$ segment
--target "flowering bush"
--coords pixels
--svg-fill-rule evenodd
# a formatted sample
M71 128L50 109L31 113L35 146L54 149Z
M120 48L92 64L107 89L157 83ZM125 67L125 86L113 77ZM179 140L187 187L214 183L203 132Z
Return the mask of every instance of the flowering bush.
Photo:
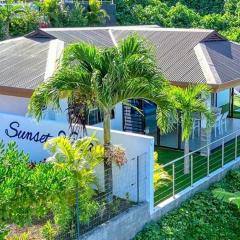
M121 167L122 166L126 163L127 163L127 157L126 159L125 148L124 150L121 146L117 145L111 145L106 153L106 155L105 155L107 158L109 162L114 162L118 165L117 166Z

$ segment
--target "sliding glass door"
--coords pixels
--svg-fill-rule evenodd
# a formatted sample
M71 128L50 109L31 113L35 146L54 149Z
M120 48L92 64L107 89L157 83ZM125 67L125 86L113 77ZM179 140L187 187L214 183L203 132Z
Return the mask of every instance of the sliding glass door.
M232 88L231 91L231 117L240 119L240 87L235 87L237 88Z

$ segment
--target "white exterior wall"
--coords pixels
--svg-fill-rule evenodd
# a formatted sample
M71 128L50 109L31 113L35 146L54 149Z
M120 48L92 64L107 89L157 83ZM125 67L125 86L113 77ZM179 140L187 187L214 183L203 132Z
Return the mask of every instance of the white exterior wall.
M15 114L23 116L27 115L28 109L29 98L18 97L5 95L0 95L0 112Z
M230 94L230 93L229 89L227 89L223 91L217 93L217 107L220 107L224 105L229 104Z
M0 95L0 112L5 113L15 114L17 115L24 116L27 114L28 110L28 106L30 99L28 98L19 97L3 95ZM50 107L44 112L43 119L46 120L54 120L58 122L62 122L65 123L68 121L67 116L67 101L62 99L60 103L62 111L57 112L52 110ZM121 103L116 105L115 110L115 115L114 119L111 120L111 128L115 130L121 130L123 129L122 116L122 105ZM99 127L102 127L102 123L100 123L93 126Z
M116 130L122 131L123 129L123 118L122 113L123 115L122 111L123 111L122 103L120 103L116 105L115 110L115 116L111 121L111 129ZM102 127L103 125L103 123L99 123L93 126L97 127Z
M137 201L137 196L139 196L139 200L149 202L150 209L153 209L153 163L154 141L153 137L111 130L112 144L121 145L125 150L127 159L127 163L123 167L113 166L113 194L123 198L128 194L130 200ZM43 143L48 139L63 134L63 132L68 133L68 126L66 123L46 120L43 120L38 123L31 118L14 115L0 113L0 120L1 124L0 131L0 140L2 138L5 144L11 141L15 141L20 149L29 154L31 160L36 162L40 161L49 156L48 152L43 149ZM89 127L88 125L87 130L88 135L96 134L95 135L102 143L103 139L103 128ZM102 165L96 169L96 174L99 180L100 189L104 189L104 180L103 182L104 170Z
M44 120L54 120L58 122L62 122L65 123L68 121L67 116L67 112L66 110L68 106L67 107L67 102L66 100L62 100L60 103L61 107L61 111L57 112L53 111L50 107L45 113L44 116ZM123 128L122 113L123 110L122 105L121 103L120 103L116 105L115 110L115 116L111 121L111 129L116 130L120 130L120 132ZM103 123L99 123L94 125L96 127L102 127L103 125Z

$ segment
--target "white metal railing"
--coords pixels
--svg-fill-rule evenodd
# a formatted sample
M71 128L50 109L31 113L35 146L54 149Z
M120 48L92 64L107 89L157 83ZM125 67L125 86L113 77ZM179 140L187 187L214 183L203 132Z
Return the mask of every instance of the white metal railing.
M168 172L171 177L171 181L156 189L154 193L154 199L155 205L171 197L175 197L176 194L184 190L189 187L193 187L196 182L205 177L208 177L213 172L221 168L226 164L237 159L240 155L240 129L233 132L196 150L189 153L167 163L162 166L164 170ZM184 173L184 160L189 161L189 173ZM158 173L156 169L154 175Z

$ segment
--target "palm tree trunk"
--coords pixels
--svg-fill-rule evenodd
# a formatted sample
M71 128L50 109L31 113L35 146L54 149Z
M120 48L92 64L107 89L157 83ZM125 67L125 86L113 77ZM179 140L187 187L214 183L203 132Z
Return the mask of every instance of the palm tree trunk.
M184 174L189 174L190 170L190 159L189 155L185 156L187 157L184 157ZM189 140L187 140L189 139L185 140L184 145L184 155L185 155L189 153Z
M10 37L10 20L7 19L6 22L6 36L8 40Z
M104 149L105 153L104 162L104 183L105 187L106 199L107 203L111 203L113 199L113 190L112 171L112 162L110 161L108 161L107 153L110 149L110 142L111 138L110 131L111 127L110 126L110 119L111 113L109 112L104 112L104 120L103 124L104 132Z

